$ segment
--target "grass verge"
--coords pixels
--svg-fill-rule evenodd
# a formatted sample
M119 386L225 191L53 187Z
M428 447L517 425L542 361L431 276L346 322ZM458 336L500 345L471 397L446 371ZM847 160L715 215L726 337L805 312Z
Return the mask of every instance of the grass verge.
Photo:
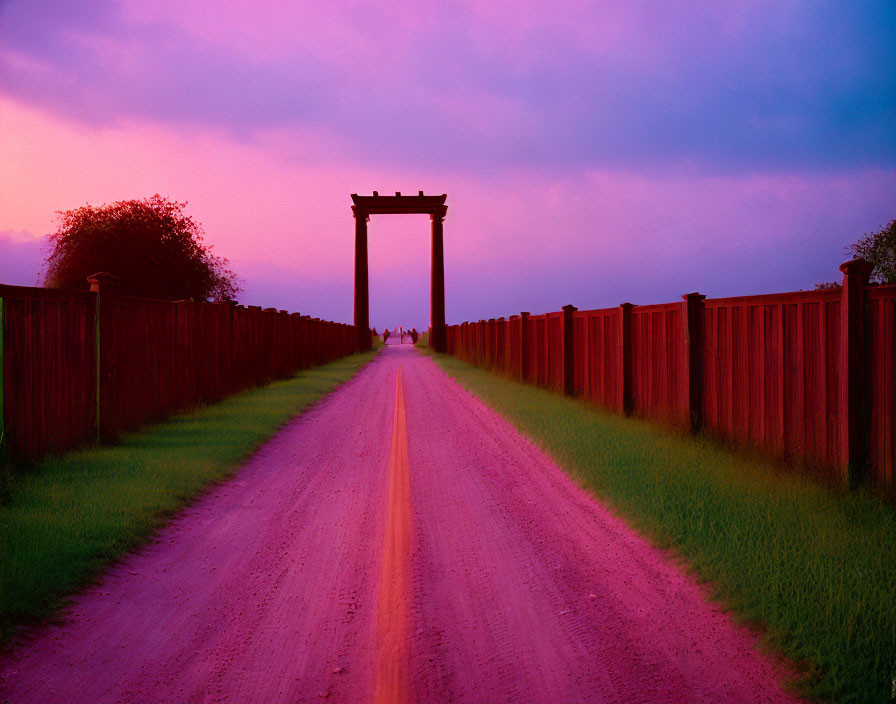
M850 702L890 702L896 676L896 511L881 498L865 493L840 494L806 477L736 453L710 441L685 437L644 422L611 414L579 400L571 399L488 372L446 355L433 355L439 366L546 450L583 485L591 490L636 529L682 557L701 581L712 583L712 594L742 619L762 626L764 643L806 668L796 689L803 694L823 700Z
M219 403L175 416L146 430L124 435L115 446L97 446L43 461L34 471L11 477L8 503L0 507L0 642L7 642L18 626L49 618L60 608L66 595L90 582L123 553L144 543L165 519L216 482L229 476L241 462L288 420L355 374L374 354L358 354L300 373L292 378L239 394Z

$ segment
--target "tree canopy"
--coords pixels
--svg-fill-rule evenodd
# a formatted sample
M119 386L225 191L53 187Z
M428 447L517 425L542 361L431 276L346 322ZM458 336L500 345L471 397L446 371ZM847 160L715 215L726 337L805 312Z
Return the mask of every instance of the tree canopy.
M203 243L204 233L200 224L184 213L187 202L181 203L156 194L149 199L121 201L101 206L88 205L59 213L59 227L50 237L52 248L46 260L45 285L54 288L87 289L87 276L100 272L108 272L117 277L116 291L123 294L177 300L185 299L222 301L234 298L241 288L226 259L213 255L210 246Z
M855 259L864 259L874 266L869 280L871 283L886 284L896 284L896 220L892 220L887 226L883 227L877 232L867 233L857 241L845 249ZM819 290L840 288L841 284L837 281L817 283L815 288Z
M871 263L874 267L871 276L871 281L883 284L896 284L896 218L886 226L875 232L866 234L850 247L854 257L863 259Z

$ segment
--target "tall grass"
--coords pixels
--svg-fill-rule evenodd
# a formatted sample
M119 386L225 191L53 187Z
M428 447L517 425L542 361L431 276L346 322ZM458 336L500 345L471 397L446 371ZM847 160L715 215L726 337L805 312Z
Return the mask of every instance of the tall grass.
M371 353L353 356L303 372L290 379L236 395L220 403L176 416L145 431L123 435L118 445L94 447L44 461L32 472L12 476L8 502L0 507L0 639L5 642L18 625L47 618L61 606L65 595L89 582L122 553L141 544L170 515L215 482L229 476L246 456L274 433L278 427L350 377L372 357Z
M639 531L683 557L701 581L711 581L713 594L742 618L764 627L763 643L795 660L803 672L797 689L818 699L851 702L890 702L896 676L896 513L891 505L869 493L839 493L798 474L727 449L714 442L681 436L638 420L621 417L535 387L514 382L445 355L433 355L443 369L543 447L574 476Z

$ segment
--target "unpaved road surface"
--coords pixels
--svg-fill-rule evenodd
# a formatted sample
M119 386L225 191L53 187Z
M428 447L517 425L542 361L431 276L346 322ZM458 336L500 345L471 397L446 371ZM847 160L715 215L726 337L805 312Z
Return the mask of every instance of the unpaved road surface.
M545 455L408 345L387 347L352 380L280 432L236 476L188 508L147 547L112 569L100 584L76 598L61 625L43 628L0 662L0 702L492 702L789 702L777 683L782 670L757 651L754 637L702 597L700 589L669 558L633 533L575 484Z

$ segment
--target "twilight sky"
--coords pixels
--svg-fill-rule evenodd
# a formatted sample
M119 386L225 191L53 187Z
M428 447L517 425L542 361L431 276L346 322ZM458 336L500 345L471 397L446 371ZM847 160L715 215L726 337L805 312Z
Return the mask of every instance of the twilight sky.
M896 217L896 3L831 0L589 0L497 0L341 2L194 0L0 0L0 282L34 285L56 210L161 194L182 201L245 282L241 300L349 322L352 318L353 229L349 193L448 193L445 243L448 322L554 310L569 302L583 308L669 301L695 289L712 297L800 289L837 277L845 246ZM425 216L375 216L370 224L371 324L426 327L429 317L429 222Z

